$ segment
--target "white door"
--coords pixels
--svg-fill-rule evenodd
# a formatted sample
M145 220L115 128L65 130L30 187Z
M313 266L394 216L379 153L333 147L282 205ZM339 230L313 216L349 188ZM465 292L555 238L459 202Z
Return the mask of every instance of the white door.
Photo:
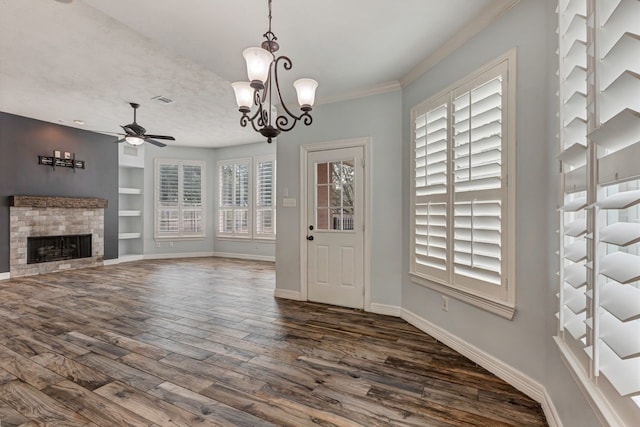
M363 147L347 148L309 152L307 158L307 192L308 196L307 215L307 281L308 299L312 301L360 309L364 308L364 206Z

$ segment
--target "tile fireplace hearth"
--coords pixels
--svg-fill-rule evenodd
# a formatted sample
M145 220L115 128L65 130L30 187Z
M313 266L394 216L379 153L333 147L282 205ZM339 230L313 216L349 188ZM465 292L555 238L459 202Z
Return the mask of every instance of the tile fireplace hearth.
M46 197L28 196L11 196L10 201L10 276L15 277L52 272L63 270L99 266L103 264L104 250L104 209L107 205L107 200L94 198ZM33 243L37 240L42 242L41 248L29 253L29 238ZM70 237L69 241L62 243L61 237ZM81 236L86 236L82 242L77 238ZM80 250L85 252L80 255Z

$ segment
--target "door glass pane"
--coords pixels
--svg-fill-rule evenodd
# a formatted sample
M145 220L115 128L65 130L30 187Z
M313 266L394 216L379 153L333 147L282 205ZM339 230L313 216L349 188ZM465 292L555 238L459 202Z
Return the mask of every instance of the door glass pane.
M354 159L341 161L316 164L316 224L317 230L350 231L354 229L354 225L355 185L355 174Z
M320 230L328 230L329 228L329 217L328 212L329 212L327 208L318 208L317 211L317 229Z

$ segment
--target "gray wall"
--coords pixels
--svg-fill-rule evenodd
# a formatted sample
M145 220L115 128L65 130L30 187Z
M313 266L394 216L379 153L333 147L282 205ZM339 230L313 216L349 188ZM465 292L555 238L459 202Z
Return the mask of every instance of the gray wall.
M302 241L300 235L300 145L361 137L371 137L371 172L372 177L370 206L371 210L372 250L372 303L400 306L402 263L400 249L402 245L402 206L401 189L403 173L402 168L402 123L400 90L350 101L318 106L313 111L313 124L309 127L299 125L294 131L281 135L277 142L277 185L278 203L276 257L276 288L285 290L300 291L300 246ZM290 197L298 199L297 208L282 208L281 203L286 188Z
M0 111L0 272L9 272L9 213L8 196L17 194L24 195L82 197L96 197L108 199L108 206L105 211L105 236L104 243L105 259L113 259L118 257L118 168L117 145L113 143L114 137L108 136L6 113ZM86 161L86 169L75 171L69 168L52 168L38 164L38 155L52 155L53 150L75 153L77 158Z
M404 174L404 213L403 264L404 268L402 306L512 366L546 386L566 426L599 426L592 411L561 361L554 342L557 281L554 273L558 263L550 251L556 245L557 215L553 214L556 197L557 142L554 137L556 123L554 119L555 65L553 59L556 43L554 6L552 1L523 0L498 21L480 33L412 84L403 90L404 144L403 170L408 171L410 166L410 108L513 47L518 48L517 89L517 185L516 252L511 260L516 266L517 310L514 320L510 321L451 298L448 313L440 309L440 294L411 282L406 272L409 268L409 173Z
M216 175L216 184L212 190L215 208L214 217L215 221L218 221L217 210L218 206L219 188L217 181L217 161L258 156L272 155L276 155L276 143L268 144L265 140L257 143L215 149ZM254 256L262 259L264 257L271 258L275 258L275 241L258 240L254 241L243 241L220 238L216 238L214 245L215 252L223 254L232 254Z
M207 148L174 147L170 146L160 148L146 143L145 150L144 187L144 255L204 253L212 254L214 246L214 199L212 190L217 182L216 175L213 149ZM205 211L205 221L206 237L198 239L161 239L156 242L154 238L154 223L155 169L154 158L188 160L200 160L205 162L205 179L204 183ZM160 248L155 244L159 242Z

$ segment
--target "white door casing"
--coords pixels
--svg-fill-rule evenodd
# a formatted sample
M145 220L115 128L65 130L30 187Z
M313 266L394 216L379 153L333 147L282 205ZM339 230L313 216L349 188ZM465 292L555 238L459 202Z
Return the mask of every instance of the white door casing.
M308 152L306 158L306 193L307 197L305 221L306 254L306 264L307 300L360 309L365 308L365 232L365 201L364 146L350 147Z

